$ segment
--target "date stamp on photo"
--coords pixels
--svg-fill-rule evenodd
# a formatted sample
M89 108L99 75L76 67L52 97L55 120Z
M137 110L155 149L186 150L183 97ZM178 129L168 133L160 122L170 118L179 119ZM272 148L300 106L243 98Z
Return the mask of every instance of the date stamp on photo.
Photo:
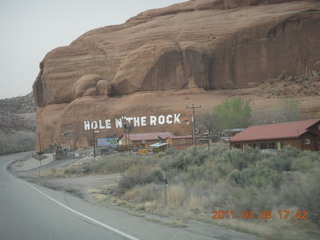
M306 210L290 211L285 210L277 211L269 211L271 210L265 211L242 211L239 213L234 212L236 211L219 211L215 210L217 211L212 211L212 219L271 219L275 218L282 219L308 219L308 214L309 214Z

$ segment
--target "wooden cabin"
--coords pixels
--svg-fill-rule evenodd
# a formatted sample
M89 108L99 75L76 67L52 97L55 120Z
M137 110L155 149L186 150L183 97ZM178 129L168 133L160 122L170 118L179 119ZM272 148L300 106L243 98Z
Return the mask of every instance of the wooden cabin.
M315 119L309 120L290 122L272 124L257 126L253 126L249 127L231 138L230 143L231 147L243 149L247 146L250 146L255 148L257 147L261 149L271 149L279 151L285 146L290 145L298 149L303 150L320 151L320 119Z

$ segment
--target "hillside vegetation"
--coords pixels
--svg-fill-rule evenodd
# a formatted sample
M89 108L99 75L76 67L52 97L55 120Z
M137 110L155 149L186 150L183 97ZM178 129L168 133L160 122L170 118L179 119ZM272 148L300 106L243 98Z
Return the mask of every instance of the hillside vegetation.
M34 149L35 127L35 114L36 108L34 103L33 94L31 93L24 96L16 97L12 98L0 99L0 155L30 150Z
M66 169L51 170L51 175L60 176L82 174L82 168L88 168L90 174L104 174L122 172L123 176L116 186L108 186L98 189L92 189L91 192L97 200L104 203L121 205L140 211L140 210L158 214L170 215L182 220L191 219L201 220L230 227L235 229L252 233L268 239L319 239L320 235L319 229L320 187L318 181L320 177L320 161L318 152L300 151L291 147L287 147L277 155L263 153L256 149L247 148L245 152L237 149L230 150L228 144L216 143L211 148L210 153L205 147L191 148L179 151L170 149L155 156L134 156L130 155L112 156L84 165L70 167ZM165 194L165 175L168 183Z
M24 96L15 97L11 98L0 99L0 115L20 114L30 113L34 113L36 111L36 107L34 101L33 94L32 92Z

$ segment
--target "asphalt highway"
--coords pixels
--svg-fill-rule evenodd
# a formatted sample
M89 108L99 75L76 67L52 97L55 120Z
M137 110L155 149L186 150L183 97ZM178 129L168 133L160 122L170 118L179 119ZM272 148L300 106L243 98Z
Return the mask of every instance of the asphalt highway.
M0 240L101 240L150 240L183 240L187 239L212 240L256 240L257 238L249 235L222 228L214 225L195 222L191 222L184 227L171 227L165 224L161 224L152 216L150 221L150 216L135 216L126 212L92 203L66 192L53 190L33 183L28 182L13 175L7 168L10 163L16 160L21 159L27 155L27 153L20 153L0 157Z
M29 184L22 181L9 174L6 168L8 163L19 158L23 157L23 153L0 158L0 211L0 239L3 240L52 240L73 239L82 240L100 240L113 239L117 240L130 239L138 239L133 236L127 236L122 232L117 233L115 229L109 230L107 225L105 226L101 223L84 215L80 215L67 206L57 201L52 201L47 194Z

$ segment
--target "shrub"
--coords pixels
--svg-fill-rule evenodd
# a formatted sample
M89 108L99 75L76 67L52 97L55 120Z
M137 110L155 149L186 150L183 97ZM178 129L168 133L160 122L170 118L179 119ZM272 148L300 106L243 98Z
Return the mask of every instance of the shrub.
M203 211L204 210L203 205L203 199L205 199L201 196L195 195L192 194L188 199L187 204L188 209L191 209L192 211L199 210Z
M297 158L293 159L292 164L292 169L298 171L298 170L305 171L319 165L320 161L319 154L315 152L307 151L302 151Z
M286 176L282 185L280 189L279 196L276 203L280 206L285 202L288 206L294 206L298 207L298 209L307 211L309 213L307 217L320 226L320 217L319 213L320 205L320 187L319 183L320 175L320 166L305 173L299 172L295 172Z
M245 170L243 171L236 169L233 170L233 171L229 173L227 177L228 177L232 184L236 185L243 186L247 185L248 179L252 173L252 171ZM247 175L249 176L246 176Z
M245 159L245 154L242 150L238 149L232 149L232 150L225 152L222 156L221 161L223 161L223 163L230 163L233 167L234 168L240 170L240 171L247 167L249 164L246 158Z
M230 210L231 208L228 209L228 203L230 203L230 196L233 194L234 190L230 185L225 182L220 182L218 183L212 184L209 188L210 191L207 194L203 195L203 209L205 209L211 211L218 209L221 210L225 209L226 210ZM192 190L195 191L195 188Z
M228 178L231 183L231 184L241 186L243 187L248 186L254 186L259 188L267 186L279 180L279 176L278 172L272 169L268 168L248 168L241 171L237 169L234 169L229 175L228 173Z
M169 202L167 202L170 207L181 207L183 204L186 197L186 192L183 186L179 185L172 185L168 188L167 197L168 198L167 201Z
M166 156L167 155L171 155L175 154L176 150L173 148L169 148L164 152Z
M35 133L31 132L18 131L10 134L11 133L6 133L0 132L0 155L3 155L17 152L21 152L25 151L32 150L34 149Z
M268 168L255 168L257 169L252 169L253 173L252 177L249 179L248 183L259 188L263 188L272 184L272 186L275 186L280 183L281 177L281 176L276 170Z
M64 172L65 175L73 175L80 174L82 173L81 169L73 167L71 167L64 170Z
M151 202L156 200L160 200L162 196L163 188L164 188L163 185L155 184L156 183L151 183L144 186L138 186L131 189L125 192L124 197L126 200L131 201L135 201L138 203Z
M168 172L171 168L175 168L179 170L183 171L187 170L188 167L192 165L198 165L196 166L202 165L205 160L208 156L208 152L202 149L199 150L197 147L193 147L178 152L169 156L165 157L165 161L161 163L161 168Z
M213 159L223 154L224 152L229 151L230 147L228 146L230 145L223 142L216 142L210 145L210 153L208 153L208 158Z
M160 173L158 169L153 169L149 166L144 164L138 164L131 166L123 175L123 176L119 182L118 187L121 192L125 192L124 191L132 188L137 185L145 185L149 183L157 183L161 182L162 178L160 177L161 171Z

